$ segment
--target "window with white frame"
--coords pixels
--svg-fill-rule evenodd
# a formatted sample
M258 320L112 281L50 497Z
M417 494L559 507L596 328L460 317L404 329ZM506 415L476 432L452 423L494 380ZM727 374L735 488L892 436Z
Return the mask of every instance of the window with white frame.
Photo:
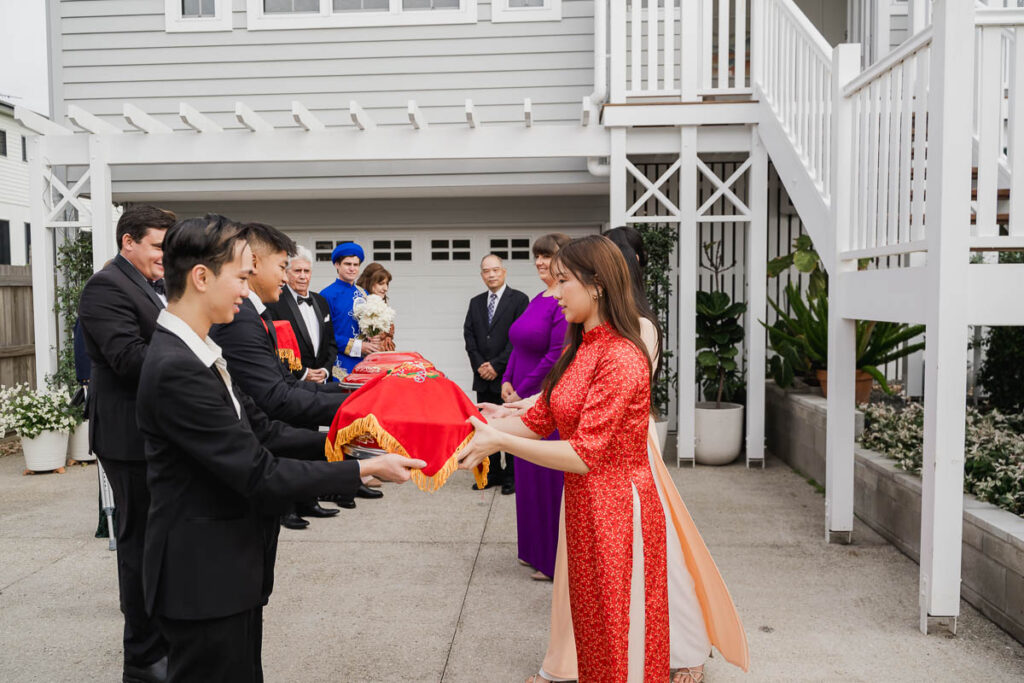
M189 32L232 31L232 0L165 0L165 31L170 32Z
M548 21L561 21L561 0L492 0L491 9L491 23L502 23Z
M340 27L357 27L477 23L477 0L247 0L247 30L277 30ZM546 2L558 2L561 0L542 0Z

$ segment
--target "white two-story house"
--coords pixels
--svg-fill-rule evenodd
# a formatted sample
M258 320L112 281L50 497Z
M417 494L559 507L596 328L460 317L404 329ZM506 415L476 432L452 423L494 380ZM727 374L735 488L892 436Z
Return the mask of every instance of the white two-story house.
M700 244L721 240L735 262L727 287L749 305L743 354L747 381L747 463L764 461L765 334L758 321L768 319L766 264L804 230L812 237L830 276L829 426L826 531L831 541L848 541L853 527L854 320L921 322L928 326L923 376L926 422L921 568L921 629L958 614L964 403L943 398L961 395L968 324L1024 324L1024 315L1008 295L1024 282L1020 269L987 261L984 253L1024 247L1024 172L1024 96L1024 14L1016 0L453 0L48 0L53 121L23 113L22 122L37 133L28 143L39 374L53 367L55 325L48 309L55 228L91 228L97 267L115 252L109 202L152 202L186 216L211 211L277 225L314 252L317 288L334 279L329 253L339 241L356 240L392 272L399 347L418 349L465 387L471 377L460 334L468 299L479 290L478 261L492 250L508 258L511 285L534 295L540 288L529 257L532 240L548 231L582 235L625 223L678 236L670 264L674 286L666 326L680 381L671 410L682 459L693 451L695 291L706 282L697 264Z

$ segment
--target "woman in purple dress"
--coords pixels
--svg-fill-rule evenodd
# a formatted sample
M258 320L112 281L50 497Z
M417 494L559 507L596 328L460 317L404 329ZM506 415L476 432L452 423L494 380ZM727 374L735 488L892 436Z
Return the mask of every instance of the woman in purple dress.
M564 345L567 323L553 293L555 283L549 272L550 261L560 247L569 242L570 236L553 232L534 241L533 253L538 274L547 289L534 297L525 311L509 329L509 338L513 347L503 378L502 398L506 403L537 394L546 376L561 354ZM532 579L546 580L553 576L558 537L559 516L563 485L563 473L518 459L515 465L515 478L519 559L537 570ZM548 438L558 440L557 431Z

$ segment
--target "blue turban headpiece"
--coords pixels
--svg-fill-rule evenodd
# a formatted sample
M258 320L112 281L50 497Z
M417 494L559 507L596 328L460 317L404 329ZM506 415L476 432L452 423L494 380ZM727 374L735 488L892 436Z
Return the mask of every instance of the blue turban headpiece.
M365 259L364 251L361 246L354 242L347 242L336 246L332 252L331 257L332 263L336 263L343 258L349 256L357 256L361 264Z

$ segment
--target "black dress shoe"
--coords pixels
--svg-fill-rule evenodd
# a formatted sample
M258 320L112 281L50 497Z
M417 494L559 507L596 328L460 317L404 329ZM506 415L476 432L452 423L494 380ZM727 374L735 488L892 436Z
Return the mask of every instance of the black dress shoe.
M339 513L339 509L328 509L320 506L317 502L310 504L296 504L296 514L302 517L310 517L323 518L335 516Z
M488 481L485 487L481 488L474 482L471 488L475 491L480 491L495 487L499 485L498 483L492 480L488 480Z
M510 495L515 493L515 485L513 481L509 481L502 484L501 489L501 495Z
M291 512L281 517L281 525L288 529L299 530L304 529L309 526L309 522L307 520L303 519L295 512Z
M339 508L350 509L356 509L356 504L354 499L337 497L333 501Z
M379 490L370 487L364 484L360 484L360 486L356 493L356 496L369 499L378 499L383 497L383 492Z
M140 666L124 664L122 683L164 683L167 679L167 657L166 656L149 665L145 666Z

